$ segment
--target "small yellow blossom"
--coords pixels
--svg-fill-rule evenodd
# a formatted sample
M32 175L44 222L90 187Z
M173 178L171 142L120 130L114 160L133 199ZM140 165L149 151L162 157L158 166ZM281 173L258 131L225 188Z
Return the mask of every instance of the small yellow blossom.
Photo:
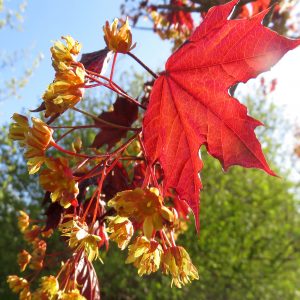
M29 129L29 125L28 118L22 115L15 113L14 113L12 117L12 118L15 122L16 123L12 123L9 128L9 134L8 136L10 139L18 141L21 146L25 146L26 145L25 140L26 135Z
M55 276L49 275L51 276L45 276L41 278L40 286L40 290L45 293L52 299L52 297L58 294L59 288L59 284Z
M34 225L30 228L32 229L27 229L24 233L24 239L29 243L30 243L34 242L37 237L38 237L41 232L41 228L37 225Z
M103 26L104 36L105 41L109 50L116 52L123 53L125 54L132 50L135 46L135 45L136 44L132 45L132 38L131 29L129 25L128 18L126 18L126 20L124 24L118 30L118 26L119 20L117 19L116 18L110 26L108 21L107 21L105 26Z
M46 293L39 289L38 289L32 293L31 296L31 300L49 300L49 298L47 294L48 293Z
M134 229L132 224L129 219L124 217L116 216L117 217L112 217L108 218L109 222L107 232L111 233L110 238L112 240L116 242L117 242L118 246L121 250L124 250L127 246L131 239L134 233Z
M81 45L70 36L66 36L61 38L64 39L66 43L59 41L57 41L51 49L52 57L52 64L56 72L54 81L48 87L43 96L43 98L46 108L45 116L47 117L62 114L63 112L77 104L83 96L85 79L85 70L83 65L75 60L80 51Z
M90 262L97 258L101 259L99 255L98 242L102 240L100 236L89 233L89 228L85 222L79 222L79 220L71 220L63 223L59 226L59 230L62 232L62 236L66 236L69 237L68 243L70 248L76 249L77 252L83 248Z
M77 67L73 68L69 67L63 71L56 74L56 78L54 82L49 85L46 91L43 96L43 98L46 107L46 111L45 115L46 117L62 113L68 109L76 105L80 101L83 96L84 92L83 88L85 79L85 72L83 67Z
M31 300L31 293L29 287L24 288L20 293L19 296L19 300Z
M153 10L149 12L149 13L151 17L154 24L155 33L159 35L162 40L168 39L169 40L173 40L174 42L174 49L178 48L190 35L191 33L191 28L185 24L178 24L180 23L171 24L166 16L154 10Z
M143 223L143 228L144 234L149 240L152 237L154 230L158 230L162 229L164 221L173 222L174 217L173 213L167 207L163 205L163 198L159 195L159 191L155 188L145 189L137 188L134 190L130 190L124 191L117 193L115 197L108 202L108 206L115 208L118 214L122 217L126 217L131 218L138 223Z
M24 231L28 228L29 224L29 220L30 220L28 215L23 211L19 211L18 222L18 226L21 232L26 232Z
M18 258L17 261L20 267L20 271L23 272L26 268L26 267L30 261L32 256L25 250L23 250L18 254Z
M138 270L139 277L145 274L149 275L150 273L155 272L159 269L161 258L162 253L162 249L161 245L157 242L153 240L149 241L146 237L142 236L137 238L132 245L128 246L129 250L128 257L125 263L133 263Z
M42 230L41 234L43 238L47 238L51 237L53 233L53 229L49 228L51 229L49 229L46 231L45 232L43 228L43 232Z
M33 125L28 131L28 132L26 136L26 144L34 149L36 149L44 151L48 148L50 143L53 139L52 137L53 131L53 130L46 125L43 121L37 118L32 117L32 121Z
M9 284L9 288L15 293L19 293L23 290L27 288L29 288L29 284L26 279L19 277L15 275L11 275L7 277L7 283Z
M85 297L81 295L78 289L73 289L75 290L72 290L68 292L66 292L62 294L60 299L63 300L86 300L86 298Z
M165 250L162 256L162 269L163 273L172 275L172 279L171 286L174 284L179 288L189 283L195 279L199 279L198 271L194 265L193 265L189 255L183 247L179 246L175 246L169 248Z
M52 202L59 202L63 207L67 208L73 203L77 203L76 198L79 192L78 183L76 183L73 176L72 171L69 167L67 159L63 158L58 158L54 159L52 158L46 160L46 165L48 169L43 170L40 175L40 183L43 189L47 191L51 192L51 198Z
M33 247L34 249L32 253L32 256L31 261L29 265L29 268L35 270L39 270L43 268L45 255L47 246L46 242L44 240L40 240L36 239L33 243Z
M29 174L33 174L38 171L45 160L45 153L46 149L50 146L51 141L53 141L52 134L53 134L53 130L47 126L44 122L37 118L32 118L32 122L33 126L29 127L24 118L28 119L24 116L18 115L17 118L14 114L13 119L19 123L12 123L9 137L14 140L21 141L22 146L26 146L26 150L24 154L25 158L28 160L27 164L28 166ZM22 127L19 134L16 133L16 127Z
M60 62L64 62L66 63L75 61L75 60L81 49L81 44L77 41L76 41L70 36L62 36L62 39L65 40L66 44L60 41L55 41L54 46L50 49L52 56L53 63L54 69Z

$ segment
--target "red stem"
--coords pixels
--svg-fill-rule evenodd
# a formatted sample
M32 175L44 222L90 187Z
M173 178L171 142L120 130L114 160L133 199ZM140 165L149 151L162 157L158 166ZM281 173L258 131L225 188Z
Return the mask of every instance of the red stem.
M109 82L111 85L112 81L112 80L114 72L116 61L118 52L117 54L117 51L114 55L113 61L111 69L110 77Z

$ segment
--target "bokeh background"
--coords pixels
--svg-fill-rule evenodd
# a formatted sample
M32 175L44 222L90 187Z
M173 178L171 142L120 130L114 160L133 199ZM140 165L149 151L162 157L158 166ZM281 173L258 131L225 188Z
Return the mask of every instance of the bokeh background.
M186 247L199 271L200 280L180 290L170 286L170 279L156 274L142 278L138 277L134 268L125 264L126 252L120 252L112 243L108 252L103 251L104 266L99 262L96 266L99 276L103 299L181 299L186 296L192 299L237 299L300 299L300 226L299 195L300 171L297 150L300 139L297 135L300 115L300 86L299 82L300 66L300 48L289 53L269 72L238 87L235 96L248 106L251 114L265 123L266 127L257 130L269 162L280 177L273 178L258 170L247 170L236 167L224 174L219 164L204 154L205 168L201 175L205 189L202 193L201 206L201 232L198 236L193 227L193 219L188 222L186 231L180 238L180 243ZM50 48L54 40L69 34L82 43L84 54L104 48L102 28L106 21L120 16L120 6L124 1L119 0L61 1L0 1L0 126L0 224L1 228L0 243L0 299L17 299L7 288L5 276L19 272L15 257L24 244L16 223L17 212L21 209L39 216L43 194L39 189L36 176L28 177L22 155L7 138L7 130L11 115L15 112L23 112L38 107L44 90L53 79L54 73L51 64ZM154 70L162 70L165 62L171 53L172 43L161 39L150 30L133 29L133 39L138 43L133 52ZM143 83L147 78L143 71L130 57L123 56L118 59L116 78L136 93L142 89ZM85 105L100 113L104 106L113 102L110 96L97 89L94 94L88 94ZM270 93L268 87L273 79L277 80L276 89ZM145 19L140 19L140 27L151 27L151 23ZM294 18L296 23L299 3L295 2Z

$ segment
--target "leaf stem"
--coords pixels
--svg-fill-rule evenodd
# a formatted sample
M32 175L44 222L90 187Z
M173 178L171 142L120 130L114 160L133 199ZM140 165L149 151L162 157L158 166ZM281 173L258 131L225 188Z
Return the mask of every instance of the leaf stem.
M157 79L158 77L159 76L146 65L136 56L132 53L130 52L126 53L130 56L144 68L148 73L152 75L154 79Z
M128 127L120 125L113 123L110 122L103 119L88 112L82 110L75 107L71 108L75 111L79 112L94 119L94 120L102 123L110 127L126 130L134 131L138 131L142 130L140 128L136 128ZM77 127L80 128L89 128L87 127Z

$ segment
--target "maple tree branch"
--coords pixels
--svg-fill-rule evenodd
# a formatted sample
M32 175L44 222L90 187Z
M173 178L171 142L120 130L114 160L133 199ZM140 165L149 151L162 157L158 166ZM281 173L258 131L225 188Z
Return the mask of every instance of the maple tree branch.
M130 96L115 83L113 82L109 82L109 79L105 77L90 71L88 72L92 74L93 75L88 75L87 73L86 77L94 81L116 93L121 96L125 98L129 101L135 104L145 110L147 108L141 104L135 99ZM95 77L99 76L100 78L108 81L108 84L102 82L96 78Z
M110 127L124 130L133 131L139 131L142 129L138 128L128 127L124 126L109 122L110 121L105 121L105 120L92 114L82 110L75 107L71 108L75 111L79 112L94 119L94 120L102 123L105 124Z
M149 73L156 79L158 78L158 75L153 71L138 58L132 53L130 52L126 53L131 57L137 62Z
M116 66L117 54L118 54L117 51L114 55L113 59L113 63L112 64L110 76L109 81L111 84L112 80L114 74L115 64Z
M157 5L152 6L156 9L160 9L176 11L193 12L199 12L203 11L202 7L198 7L182 6L175 5L169 4L161 4Z
M76 126L49 126L50 128L55 129L69 129L67 128L76 129L92 128L99 128L95 125L80 125Z
M66 132L56 140L56 143L63 139L65 137L76 129L72 128Z
M53 141L53 142L50 143L51 145L52 146L58 150L69 155L74 156L85 158L91 158L93 157L85 154L81 154L74 152L68 150L63 148L57 144L57 143Z

